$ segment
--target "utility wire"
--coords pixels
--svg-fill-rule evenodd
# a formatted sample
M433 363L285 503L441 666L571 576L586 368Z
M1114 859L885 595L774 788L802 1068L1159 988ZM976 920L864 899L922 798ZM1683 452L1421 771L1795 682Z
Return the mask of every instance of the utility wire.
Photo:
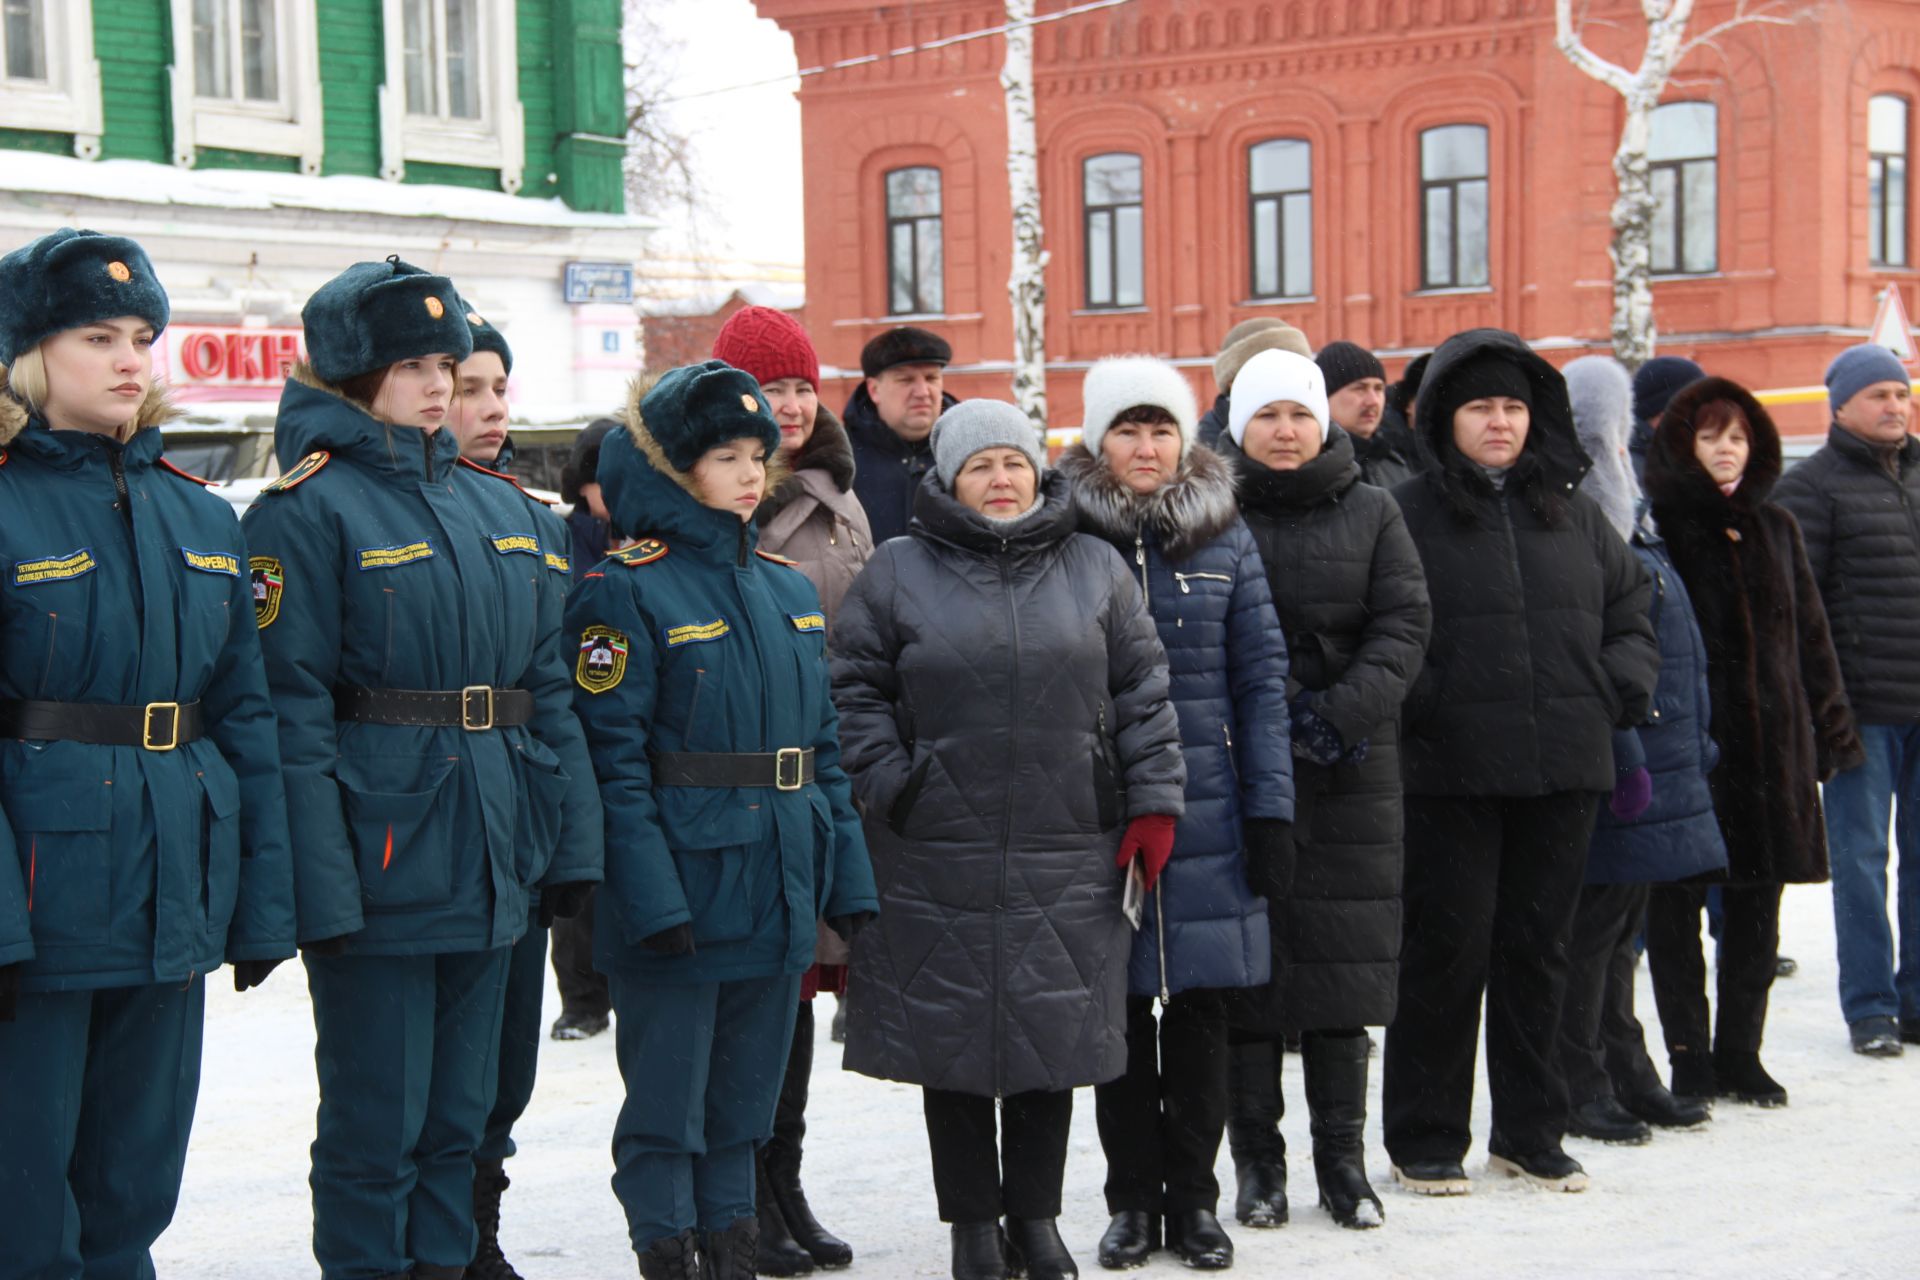
M1115 8L1132 0L1089 0L1057 12L1039 15L1023 22L1007 23L884 52L846 59L762 80L683 94L663 99L663 104L673 104L750 89L786 84L797 77L802 79L858 66L873 64L889 59L935 50L1004 34L1011 30L1041 25L1092 11Z

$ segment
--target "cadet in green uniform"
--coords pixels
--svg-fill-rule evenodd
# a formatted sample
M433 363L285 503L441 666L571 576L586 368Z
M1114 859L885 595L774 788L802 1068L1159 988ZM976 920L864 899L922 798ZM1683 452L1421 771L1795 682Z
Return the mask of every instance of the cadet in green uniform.
M474 1213L479 1245L467 1273L468 1280L522 1280L501 1251L498 1239L502 1195L510 1184L503 1161L516 1151L510 1132L530 1101L536 1076L549 926L553 922L551 894L536 896L535 909L524 936L513 948L506 975L497 1096L475 1156ZM460 445L462 459L490 471L504 483L520 486L507 472L512 456L507 396L513 354L500 330L464 301L459 307L469 323L474 349L456 370L456 393L450 407L449 424ZM536 524L546 576L542 596L542 633L553 631L565 664L571 664L571 647L558 631L570 582L569 529L557 514L522 489L531 518ZM600 802L585 768L578 775L596 812Z
M313 1153L314 1251L326 1280L456 1280L474 1255L473 1156L496 1092L505 975L511 948L527 929L533 888L562 912L601 874L600 816L557 642L543 529L519 489L462 460L446 423L456 364L471 353L470 326L450 282L395 259L355 265L321 288L302 310L310 364L296 368L280 401L275 445L284 472L246 515L260 637L280 726L302 943L315 1015L320 1103Z
M132 240L63 228L0 259L0 702L0 1246L0 1277L151 1278L150 1248L174 1215L200 1076L205 973L231 960L236 990L247 990L294 951L293 887L274 722L252 626L245 546L229 505L163 460L160 424L171 413L152 376L152 345L170 310L146 253Z
M756 551L755 509L773 485L768 466L780 437L755 379L718 361L672 370L643 399L636 385L625 426L604 441L598 474L614 524L641 537L581 579L567 608L567 633L577 639L575 704L586 727L611 836L596 929L596 963L609 975L626 1097L614 1134L615 1186L644 1277L687 1277L738 1277L753 1275L757 1230L753 1147L768 1138L792 1032L800 977L811 962L820 918L847 938L878 909L873 875L842 765L824 655L825 622L814 586L790 564Z

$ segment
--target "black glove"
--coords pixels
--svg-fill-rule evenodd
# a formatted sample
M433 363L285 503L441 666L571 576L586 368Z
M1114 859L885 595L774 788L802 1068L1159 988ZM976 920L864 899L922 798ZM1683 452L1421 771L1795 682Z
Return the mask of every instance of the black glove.
M16 1015L21 974L25 962L17 962L12 964L0 967L0 1022L13 1022Z
M281 958L267 960L246 960L232 962L234 988L236 992L243 992L262 985L270 973L282 963Z
M686 955L695 952L693 933L690 922L684 922L642 939L640 945L648 950L665 955Z
M556 918L573 920L585 908L595 887L595 882L567 882L542 887L539 892L538 920L541 928L551 927Z
M1243 828L1247 882L1252 893L1273 900L1283 898L1291 891L1293 877L1294 845L1291 823L1279 819L1244 819Z
M870 922L877 918L877 913L870 911L861 911L850 914L827 917L826 922L829 928L844 942L850 944L858 932Z
M300 944L300 950L309 956L323 958L338 958L345 955L347 949L348 933L332 937L315 940Z

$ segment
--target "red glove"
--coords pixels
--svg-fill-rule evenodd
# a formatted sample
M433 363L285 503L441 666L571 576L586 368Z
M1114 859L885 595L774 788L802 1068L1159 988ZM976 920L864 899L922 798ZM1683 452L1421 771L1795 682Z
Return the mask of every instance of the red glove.
M1116 865L1124 871L1136 856L1142 858L1146 888L1152 889L1171 857L1174 841L1176 819L1170 816L1151 814L1133 819L1127 826L1116 857Z

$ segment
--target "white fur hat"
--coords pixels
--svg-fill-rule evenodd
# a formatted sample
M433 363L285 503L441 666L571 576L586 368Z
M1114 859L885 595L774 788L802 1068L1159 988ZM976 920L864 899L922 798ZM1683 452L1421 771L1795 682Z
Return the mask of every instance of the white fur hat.
M1245 428L1250 419L1268 404L1278 401L1293 401L1309 409L1318 421L1324 442L1328 436L1329 408L1324 373L1314 361L1291 351L1270 349L1253 356L1241 369L1231 385L1227 431L1236 445L1243 445Z
M1082 437L1088 452L1099 458L1104 434L1120 414L1139 405L1164 409L1173 419L1182 437L1182 458L1193 444L1198 414L1195 397L1189 382L1175 367L1163 360L1144 355L1102 358L1089 369L1083 385L1084 421Z

